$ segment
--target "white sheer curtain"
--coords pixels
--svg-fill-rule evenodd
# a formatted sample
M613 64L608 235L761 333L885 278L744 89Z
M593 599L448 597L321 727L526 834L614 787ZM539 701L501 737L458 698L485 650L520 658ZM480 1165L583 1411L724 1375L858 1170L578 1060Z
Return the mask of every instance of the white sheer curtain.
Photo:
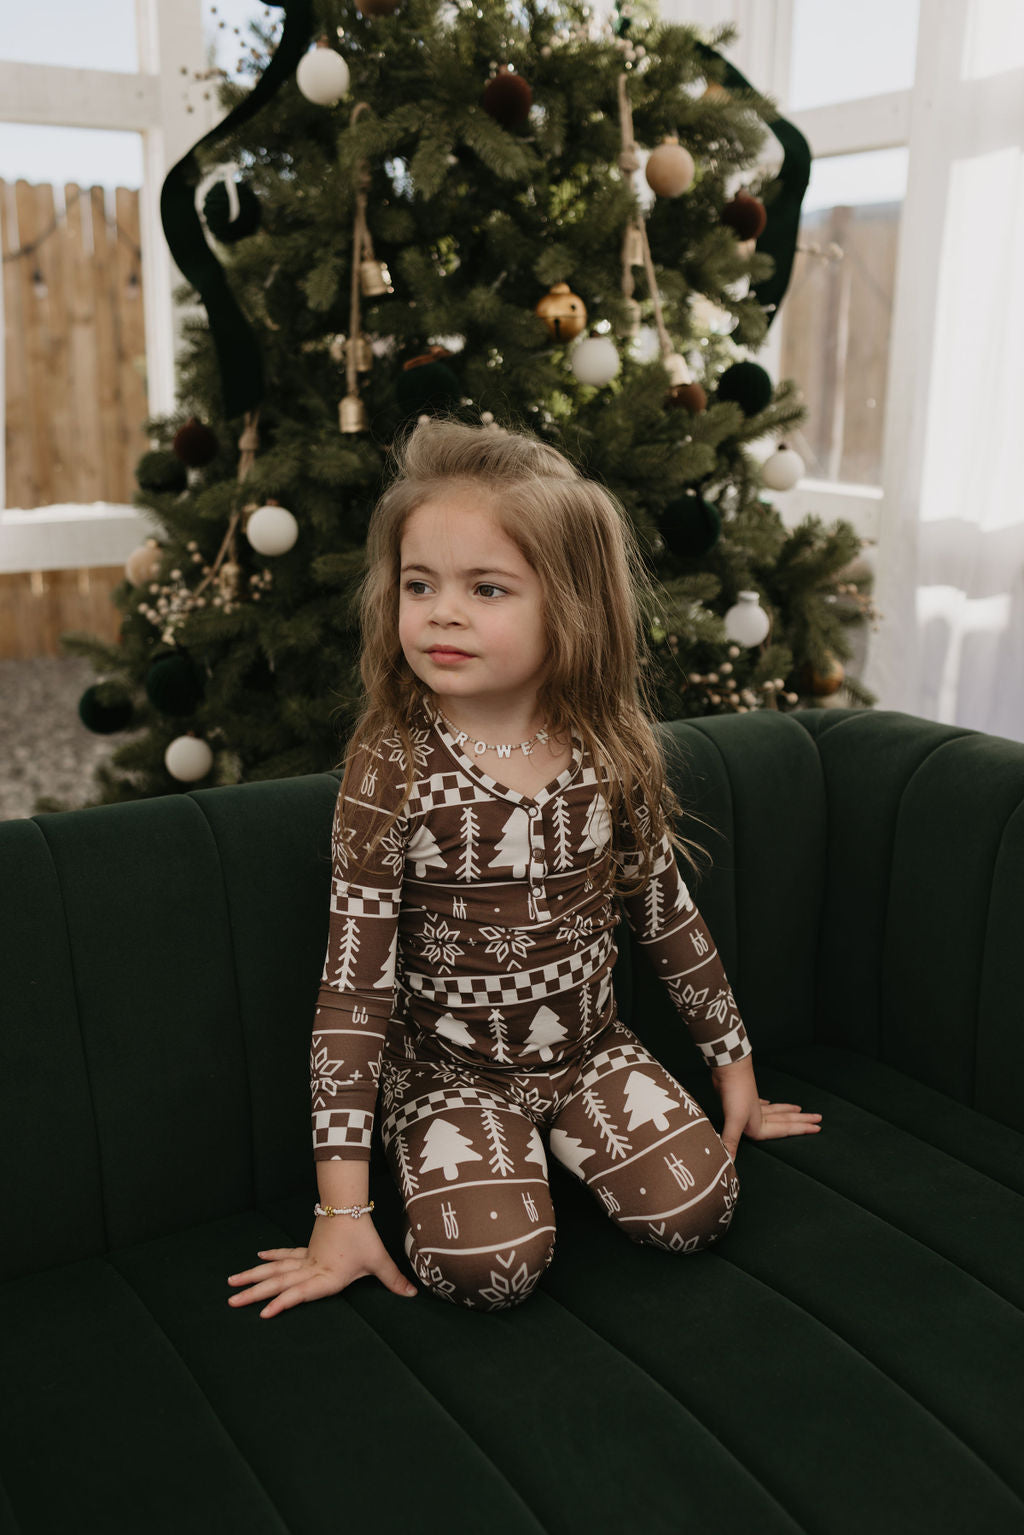
M918 68L913 94L908 191L903 216L890 382L898 388L887 421L883 512L877 556L876 602L884 617L871 645L863 681L879 695L879 705L1024 741L1024 32L1024 6L1017 0L925 0L922 7Z

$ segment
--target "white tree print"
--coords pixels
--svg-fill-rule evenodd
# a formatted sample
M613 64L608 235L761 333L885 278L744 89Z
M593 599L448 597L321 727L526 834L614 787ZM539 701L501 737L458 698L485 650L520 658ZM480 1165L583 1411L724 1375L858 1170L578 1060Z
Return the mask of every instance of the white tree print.
M334 957L335 961L334 973L330 981L331 986L339 990L356 990L355 974L358 952L361 946L359 935L359 925L355 918L350 917L344 920L338 946Z
M553 867L560 871L570 870L573 866L573 858L571 842L571 817L566 801L560 794L553 803L552 812L554 852Z
M494 1053L495 1060L501 1063L507 1064L511 1063L512 1058L508 1051L507 1030L503 1014L497 1009L493 1009L489 1016L489 1021L492 1025L495 1040Z
M625 1087L625 1109L631 1116L626 1129L631 1132L644 1123L652 1121L658 1131L668 1130L667 1112L680 1107L678 1101L670 1097L656 1080L634 1069L627 1079Z
M547 1163L542 1140L536 1126L532 1126L529 1141L529 1149L523 1161L538 1164L545 1178L547 1177Z
M421 1174L440 1168L449 1181L457 1178L459 1164L466 1161L483 1159L481 1154L473 1150L471 1141L452 1122L436 1116L431 1122L425 1134L421 1155Z
M530 837L530 823L527 811L521 807L515 807L502 827L503 834L496 846L495 854L487 867L511 867L511 878L524 879L531 860Z
M504 1130L500 1120L494 1110L484 1109L481 1112L486 1135L492 1150L488 1165L492 1173L508 1176L514 1169L514 1164L505 1144Z
M479 823L478 816L472 805L466 805L463 809L461 821L461 832L462 850L455 876L461 881L472 882L479 878L480 871L477 856L477 847L479 840Z
M626 1136L618 1134L601 1097L592 1089L587 1089L582 1096L584 1111L599 1130L610 1154L613 1158L624 1157L631 1148Z
M415 878L422 879L426 877L428 869L444 870L447 866L436 841L425 822L421 822L416 831L409 840L406 852L406 864L412 864Z
M552 1060L554 1052L551 1046L563 1043L567 1037L567 1031L556 1013L543 1003L532 1019L529 1033L524 1041L524 1046L538 1050L541 1058L546 1061Z
M404 1136L398 1133L394 1141L394 1150L399 1169L403 1192L406 1199L410 1198L416 1191L418 1187L418 1180L413 1172Z
M582 1165L585 1160L595 1154L594 1148L585 1147L580 1139L569 1136L565 1131L556 1128L551 1130L549 1139L551 1150L558 1160L583 1181L585 1175Z
M378 980L374 982L373 989L392 990L394 986L395 971L397 954L398 932L396 925L388 953L381 967L380 976Z
M611 837L611 820L607 802L599 792L591 801L587 809L584 827L584 835L579 847L579 852L600 851L608 845Z
M644 894L645 937L649 939L657 935L660 931L664 921L664 903L663 876L659 875L652 878Z
M474 1043L474 1037L469 1028L449 1011L439 1018L436 1024L436 1032L448 1039L453 1043L467 1049L472 1048Z

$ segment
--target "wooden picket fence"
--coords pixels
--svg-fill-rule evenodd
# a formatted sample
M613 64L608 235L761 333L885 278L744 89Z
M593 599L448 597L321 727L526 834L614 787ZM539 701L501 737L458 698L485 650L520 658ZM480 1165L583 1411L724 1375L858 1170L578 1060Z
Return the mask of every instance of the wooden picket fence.
M3 258L6 406L6 504L26 508L58 503L131 502L136 485L133 469L148 443L142 428L148 413L138 191L118 187L111 196L102 188L66 184L59 200L52 185L0 181L0 236Z

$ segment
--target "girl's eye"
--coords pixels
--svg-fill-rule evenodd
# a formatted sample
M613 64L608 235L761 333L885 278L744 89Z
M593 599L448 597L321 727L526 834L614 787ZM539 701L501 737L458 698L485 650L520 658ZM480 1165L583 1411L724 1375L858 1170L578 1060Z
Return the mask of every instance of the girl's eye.
M476 590L493 593L504 593L504 589L492 583L478 583ZM425 586L427 583L420 580L412 579L406 583L406 589L412 591L413 588ZM412 595L419 595L418 592L413 591Z

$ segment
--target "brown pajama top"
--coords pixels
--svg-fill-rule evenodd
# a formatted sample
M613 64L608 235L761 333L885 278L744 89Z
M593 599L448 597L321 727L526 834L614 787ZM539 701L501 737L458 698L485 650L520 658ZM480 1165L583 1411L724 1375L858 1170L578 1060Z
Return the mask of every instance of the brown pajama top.
M582 1056L588 1040L617 1016L611 974L617 955L617 913L611 891L611 822L604 780L574 733L572 764L532 799L489 776L424 698L413 729L415 782L403 811L366 866L367 846L382 816L400 804L407 768L397 733L375 753L364 748L354 794L337 800L333 828L329 935L313 1027L310 1058L314 1159L369 1160L384 1037L404 1029L458 1065L519 1074L557 1069ZM647 890L624 901L627 918L709 1065L726 1064L748 1056L751 1047L715 945L682 879L674 850L664 836ZM618 856L630 877L639 867L626 851Z

